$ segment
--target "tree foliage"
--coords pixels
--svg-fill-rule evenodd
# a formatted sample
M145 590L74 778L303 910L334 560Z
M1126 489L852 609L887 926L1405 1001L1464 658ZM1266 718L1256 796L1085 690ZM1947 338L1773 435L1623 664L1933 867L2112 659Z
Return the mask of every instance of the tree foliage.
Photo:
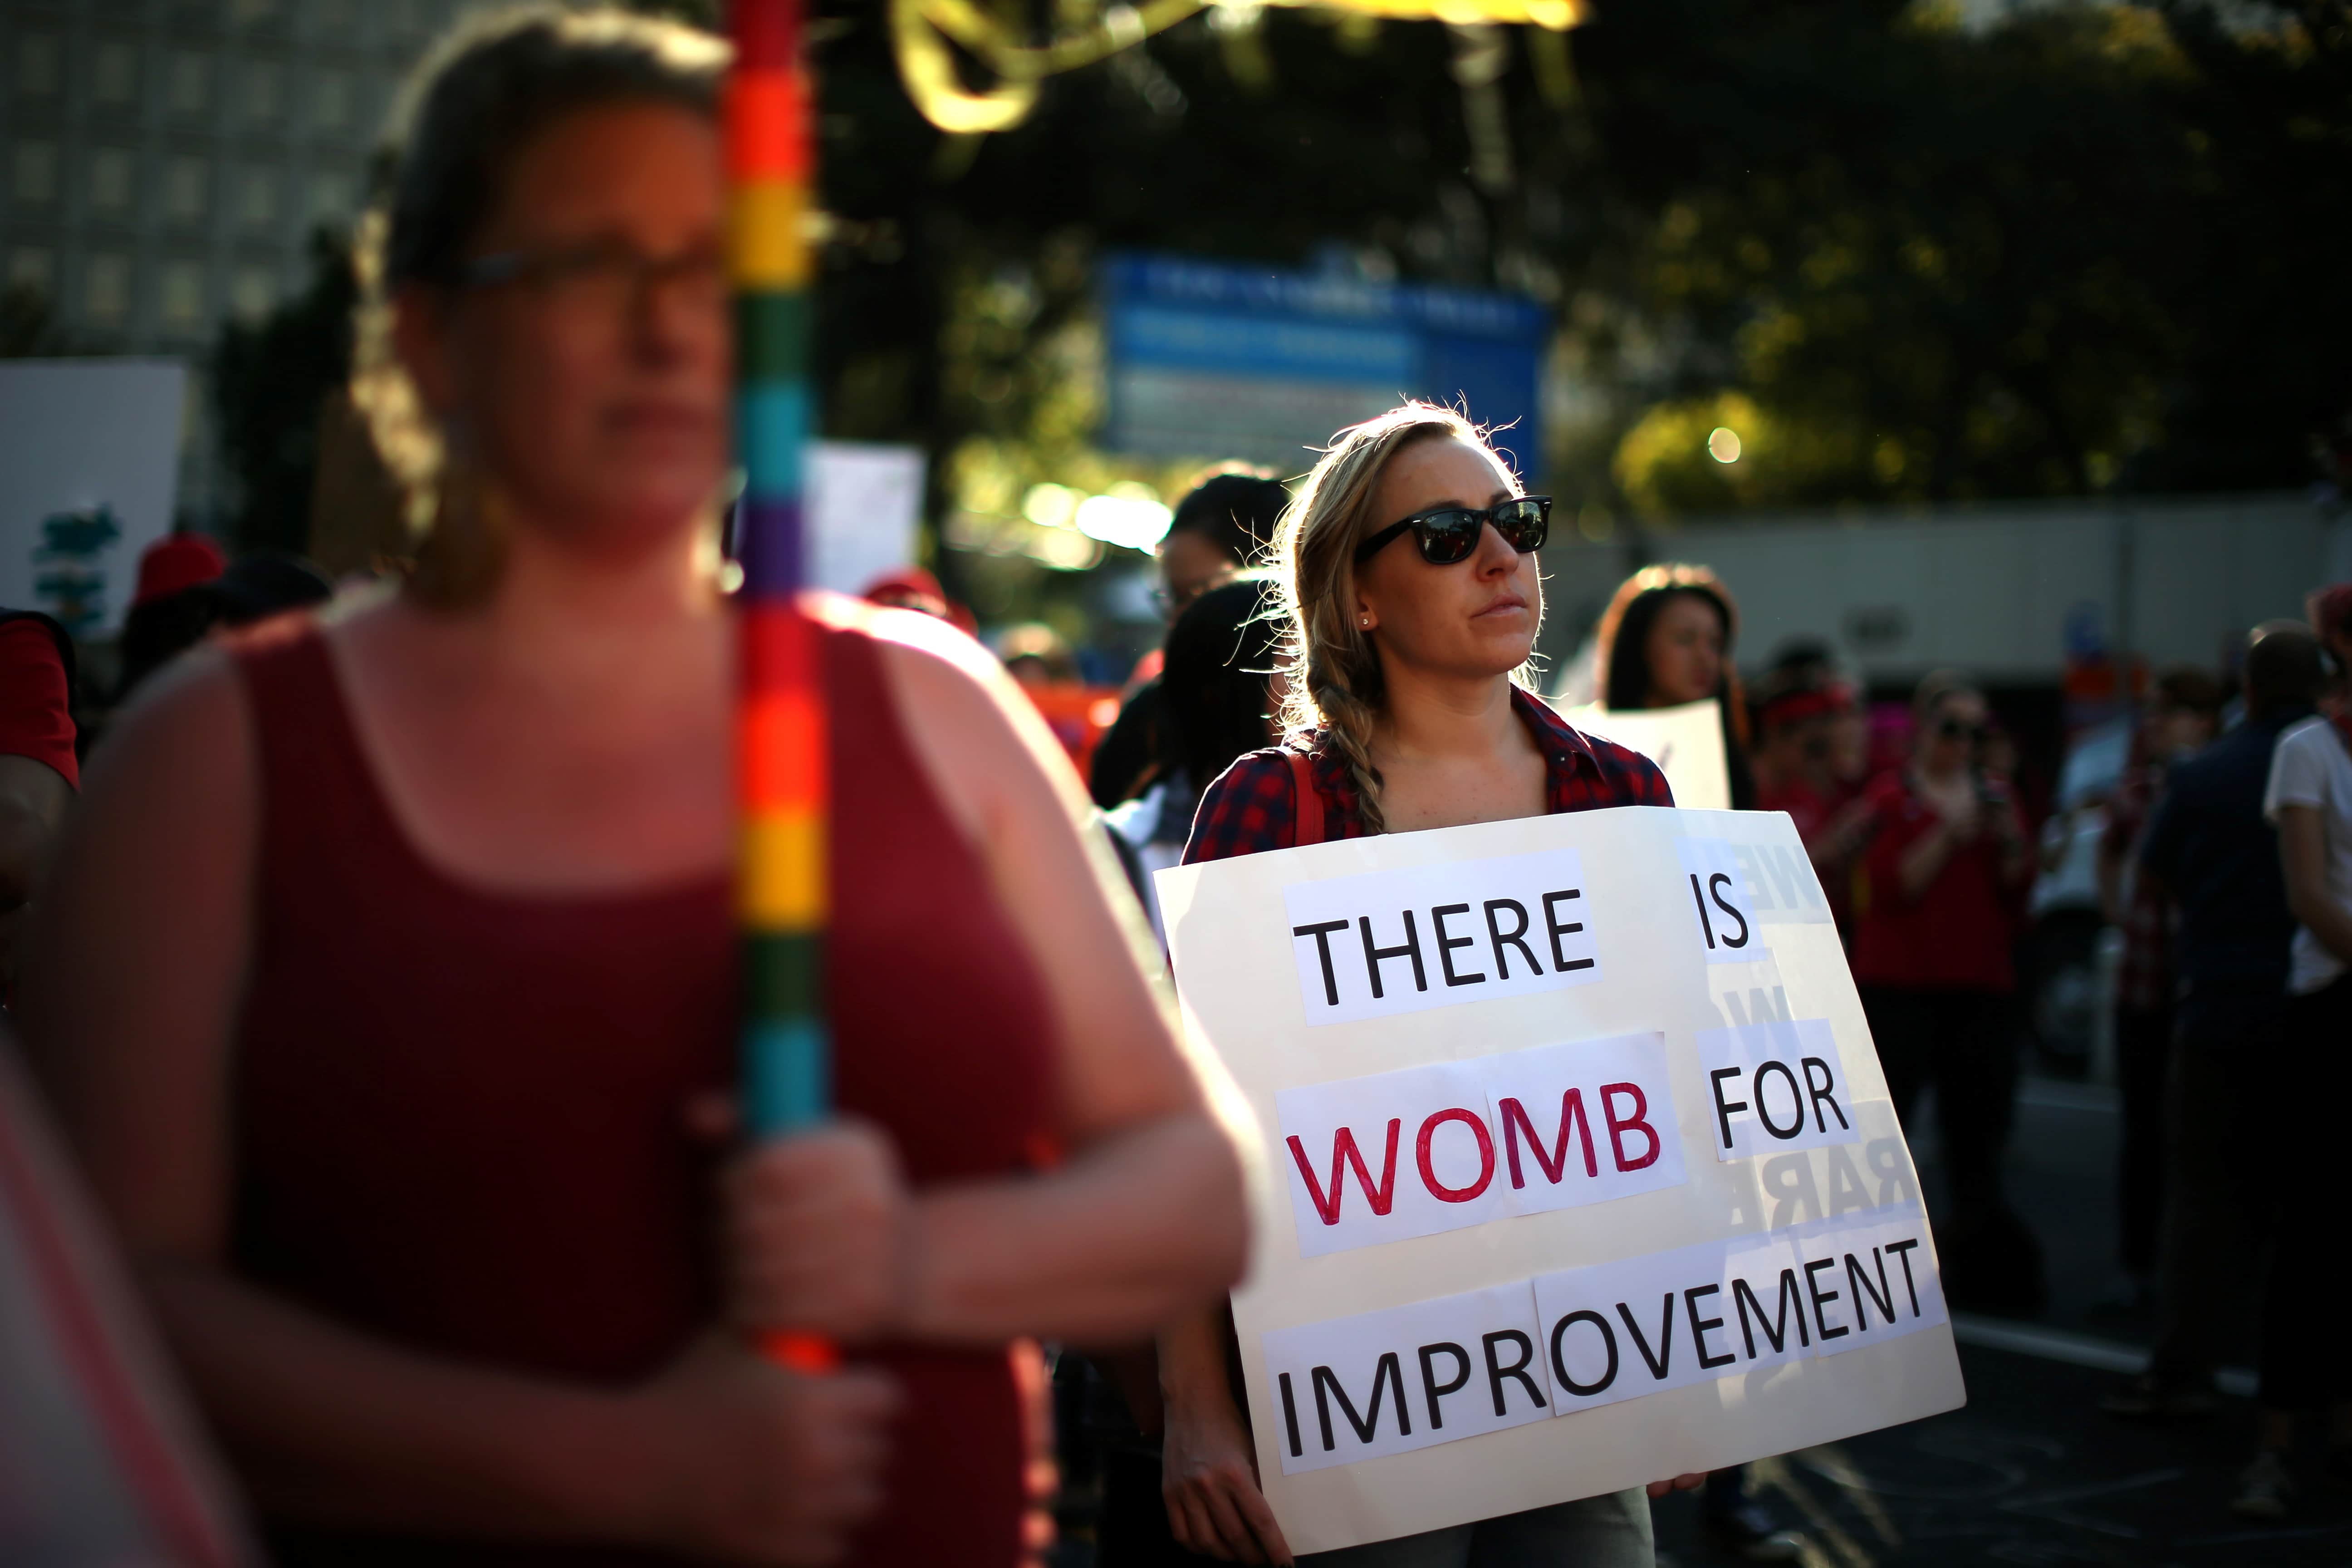
M236 503L227 533L240 550L268 548L301 553L308 546L311 501L316 479L320 415L329 395L348 381L352 366L353 311L359 293L344 236L323 228L311 237L311 271L304 290L257 321L226 323L215 345L211 367L223 454L236 484Z
M1100 371L1092 279L1106 248L1150 248L1528 292L1558 313L1546 480L1592 531L1615 514L2146 489L2274 488L2305 481L2313 433L2338 426L2352 398L2337 278L2352 237L2352 0L2239 0L2226 19L2206 0L2043 5L1991 27L1966 26L1933 0L1600 0L1597 20L1560 39L1523 29L1494 34L1278 7L1199 16L1095 67L1049 80L1023 124L986 139L943 136L919 117L898 83L883 6L827 0L816 29L824 244L817 370L828 435L919 443L932 458L934 523L962 500L1003 509L1036 479L1171 476L1091 451ZM315 286L269 322L224 338L217 373L230 462L247 487L245 538L296 539L317 393L346 365L349 276L324 253ZM1706 439L1720 425L1741 432L1739 461L1717 462ZM1043 21L1047 0L991 0L993 11Z

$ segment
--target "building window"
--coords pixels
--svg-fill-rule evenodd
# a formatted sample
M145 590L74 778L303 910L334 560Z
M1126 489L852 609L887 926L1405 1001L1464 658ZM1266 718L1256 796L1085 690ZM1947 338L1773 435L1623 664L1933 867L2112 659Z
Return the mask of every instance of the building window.
M203 262L186 259L168 260L160 270L158 314L162 325L168 331L185 332L198 330L205 323L205 270Z
M280 68L275 61L256 60L248 63L244 69L243 110L247 121L257 123L275 121L280 111Z
M91 85L93 100L102 108L122 109L136 101L138 53L135 45L119 38L99 41L93 53Z
M55 264L54 254L48 248L37 247L18 247L9 256L7 282L10 287L32 289L45 295L50 294L54 289Z
M42 33L26 33L18 39L16 78L18 90L27 97L48 97L58 90L59 74L58 39L53 35Z
M240 222L248 228L266 229L277 223L278 192L276 171L257 167L244 170L240 182L237 212Z
M85 264L82 301L84 317L94 323L117 324L127 315L130 300L130 259L117 253L102 253L91 256Z
M314 129L323 132L341 132L351 121L351 85L349 77L340 70L323 70L315 78L312 93L312 119Z
M193 52L181 52L173 57L170 68L168 100L171 110L176 114L197 115L205 112L209 106L212 63L208 56Z
M337 173L321 171L312 174L310 188L310 222L315 226L339 226L350 216L352 203L352 185L349 176Z
M53 142L43 141L22 141L14 145L12 161L12 186L16 201L28 205L44 205L55 200L57 186L57 149Z
M89 195L91 211L107 216L121 216L130 212L135 205L136 161L134 153L123 148L101 147L91 152L89 169Z
M268 315L276 304L277 287L274 268L265 264L247 263L239 266L233 278L231 305L237 317L248 321L257 321Z
M172 222L185 224L200 224L206 216L209 194L209 168L202 159L179 157L173 160L167 171L166 195L166 213Z

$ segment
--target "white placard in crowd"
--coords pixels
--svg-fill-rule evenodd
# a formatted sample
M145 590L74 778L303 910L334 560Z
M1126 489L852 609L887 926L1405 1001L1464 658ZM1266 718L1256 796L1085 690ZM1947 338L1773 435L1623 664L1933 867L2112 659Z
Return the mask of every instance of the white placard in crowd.
M1651 758L1665 774L1678 805L1689 809L1727 809L1731 804L1719 705L1713 698L1702 701L1653 710L1612 710L1594 704L1559 710L1563 717L1580 731L1606 738Z
M1159 873L1186 1029L1219 1054L1257 1115L1269 1180L1255 1218L1251 1276L1233 1300L1262 1479L1292 1548L1320 1552L1494 1516L1799 1448L1955 1407L1964 1397L1920 1194L1827 906L1790 823L1782 814L1622 808L1329 843Z
M179 361L79 360L0 363L0 607L39 610L57 618L79 637L103 637L118 634L135 588L140 555L172 528L186 397L186 369Z
M855 596L883 574L915 563L925 474L924 455L917 447L819 440L810 448L806 480L811 517L811 581L817 586Z

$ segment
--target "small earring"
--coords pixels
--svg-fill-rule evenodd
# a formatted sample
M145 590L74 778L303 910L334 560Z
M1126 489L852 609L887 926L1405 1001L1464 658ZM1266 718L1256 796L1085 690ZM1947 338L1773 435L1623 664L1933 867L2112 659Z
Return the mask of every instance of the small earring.
M1360 616L1360 627L1363 629L1370 629L1371 623L1370 616Z

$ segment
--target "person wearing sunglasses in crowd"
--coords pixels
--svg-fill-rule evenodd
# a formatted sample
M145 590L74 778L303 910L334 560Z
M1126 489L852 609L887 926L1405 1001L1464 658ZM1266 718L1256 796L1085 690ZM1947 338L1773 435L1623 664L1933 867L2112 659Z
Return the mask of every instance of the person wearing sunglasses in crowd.
M1508 466L1464 417L1444 407L1412 402L1340 433L1299 489L1276 535L1276 569L1293 675L1282 698L1286 743L1244 755L1206 792L1184 858L1195 863L1315 842L1618 805L1672 805L1670 787L1648 758L1573 730L1524 684L1543 605L1537 555L1547 536L1550 498L1525 494ZM1245 1422L1230 1373L1231 1318L1213 1311L1161 1331L1159 1372L1165 1402L1163 1492L1176 1542L1218 1560L1286 1563L1295 1561L1258 1488ZM1466 1525L1295 1560L1338 1568L1508 1568L1562 1563L1587 1568L1648 1568L1654 1555L1648 1501L1639 1488ZM1695 1475L1648 1489L1697 1486Z
M1926 677L1914 695L1914 754L1905 766L1880 775L1866 791L1874 829L1857 881L1853 969L1895 1110L1908 1130L1920 1089L1934 1083L1948 1209L1937 1224L1948 1292L1955 1303L2029 1311L2041 1292L2039 1250L2002 1197L2000 1161L2010 1131L2016 1071L2013 935L2034 865L2028 835L2005 778L1982 764L1990 716L1986 699L1964 677L1946 670Z

